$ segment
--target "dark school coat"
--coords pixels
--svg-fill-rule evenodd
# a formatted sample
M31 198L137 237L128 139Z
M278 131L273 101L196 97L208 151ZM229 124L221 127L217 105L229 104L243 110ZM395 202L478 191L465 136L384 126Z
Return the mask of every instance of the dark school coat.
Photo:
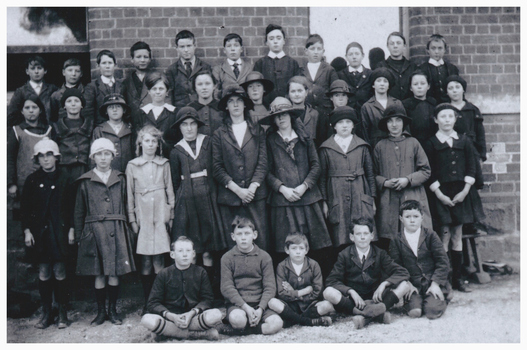
M301 117L297 118L297 123L302 123L304 129L315 143L316 146L318 147L329 137L333 134L332 129L329 124L329 119L326 113L321 113L314 109L308 104L306 104L303 119L303 121Z
M165 72L170 84L171 92L171 104L177 107L182 107L193 101L197 100L197 95L192 87L192 79L199 72L208 70L208 72L212 70L211 66L197 57L195 57L195 62L190 76L187 76L186 70L180 58L174 63L169 66Z
M130 123L124 122L118 135L107 122L104 123L96 127L93 132L92 142L99 138L106 138L113 142L116 150L116 154L111 164L112 169L118 170L122 172L126 171L126 167L129 161L135 157L135 146L131 127ZM93 160L91 165L95 166Z
M451 75L459 75L459 69L453 64L444 60L445 64L442 66L445 70L444 74L439 74L437 67L431 64L427 61L420 65L418 68L426 73L430 79L430 88L427 93L427 95L434 98L438 103L449 102L450 100L446 91L445 82L447 77Z
M454 128L458 134L463 134L467 136L471 139L476 150L480 157L484 162L487 158L486 153L486 145L485 130L483 124L483 117L478 107L467 101L466 101L465 106L459 111L460 115L456 121Z
M274 90L265 96L264 97L264 105L268 105L278 96L285 97L288 93L288 82L293 76L300 75L302 71L299 66L298 62L294 59L287 55L279 59L273 59L266 55L266 56L259 59L254 65L254 70L263 74L265 79L272 81L274 85Z
M394 261L409 271L410 277L409 281L418 289L420 295L424 295L433 281L439 285L444 293L448 292L450 288L448 280L448 275L450 268L450 264L442 243L439 237L433 230L422 227L419 238L417 257L413 252L405 237L403 230L397 232L390 243L389 254Z
M317 182L320 175L320 163L314 143L311 139L299 136L294 148L295 161L286 151L286 145L281 136L276 131L267 136L267 150L269 169L267 176L267 182L273 191L269 194L268 202L272 207L285 206L303 206L312 204L321 200L322 198ZM302 184L304 181L309 187L300 200L291 203L279 192L279 188L283 185L290 188L294 188Z
M245 59L242 59L242 64L238 78L236 78L232 68L226 58L222 63L213 67L212 73L217 82L215 90L214 95L217 100L221 99L224 87L231 85L240 85L245 82L248 75L253 70L253 66L251 62Z
M431 217L424 185L432 173L425 152L417 140L405 132L397 138L391 136L378 142L373 153L373 162L378 194L377 198L378 202L376 216L376 229L379 237L392 238L401 224L399 217L399 207L405 200L416 200L423 205L423 227L432 228ZM410 179L407 187L399 191L384 187L384 182L390 179L404 177Z
M402 103L406 111L408 117L410 117L412 121L408 129L413 137L417 139L422 146L430 137L434 136L438 129L437 125L434 121L434 111L437 104L436 100L433 97L427 96L425 100L420 100L414 97L403 100Z
M163 133L165 133L175 123L177 114L176 107L166 103L163 110L156 120L154 116L152 109L151 110L152 104L145 105L132 115L132 125L134 137L134 145L137 138L137 134L145 125L151 125L155 127ZM166 139L162 146L163 157L168 158L171 150L175 144L175 140L171 139Z
M213 173L214 177L219 184L218 189L218 204L233 206L242 206L241 200L236 194L225 187L232 180L239 186L243 188L248 188L252 182L256 182L260 184L255 194L253 202L266 198L268 194L267 189L266 178L268 170L268 163L265 133L259 125L254 124L248 120L247 130L241 148L239 146L233 133L230 120L227 120L226 123L215 131L212 139L213 149Z
M83 116L94 121L94 126L99 125L108 120L108 115L101 115L98 108L103 105L105 97L110 94L121 92L122 79L115 78L115 82L111 87L103 83L101 76L99 76L85 87L84 93L84 97L86 101L86 105L83 109Z
M175 194L175 211L174 223L172 227L172 241L183 235L192 239L196 252L219 251L226 248L228 244L224 241L223 226L219 210L217 206L217 187L213 177L212 162L212 145L210 137L205 136L199 154L195 160L181 145L176 144L170 154L171 175ZM208 176L191 179L190 174L206 170Z
M410 87L410 80L411 76L417 67L414 63L404 57L403 58L404 63L400 72L396 70L395 66L393 63L394 60L389 56L386 60L379 63L379 67L383 67L387 68L391 71L394 76L395 80L395 85L389 89L388 94L393 97L399 100L403 100L411 96Z
M61 155L60 164L71 164L80 163L88 165L89 164L90 144L93 127L93 120L86 117L84 117L83 123L78 129L74 131L68 128L64 121L66 118L59 119L53 126L56 133L56 139Z
M38 95L45 108L45 113L46 119L44 119L42 113L40 120L49 124L50 123L51 109L51 95L59 88L54 85L43 82L41 89L40 94L37 94L28 81L24 85L16 89L11 99L7 108L7 116L8 126L13 126L19 124L24 121L24 117L20 112L26 97L32 94Z
M192 264L186 270L179 270L173 263L159 272L154 282L148 299L147 308L148 312L160 315L167 311L177 314L186 313L195 307L203 311L211 308L213 304L214 296L207 273L202 267Z
M40 168L27 177L21 197L21 212L22 232L26 229L30 230L35 241L33 250L36 256L37 262L49 262L48 258L45 257L46 251L43 234L46 230L50 230L50 236L56 239L56 244L64 262L68 254L69 248L68 237L69 229L73 227L73 210L75 202L75 189L73 185L74 180L66 169L57 166L55 178L50 188L45 188L51 183L47 180L49 175L41 168ZM56 225L56 227L49 227L49 221Z
M77 180L78 187L74 215L75 241L79 244L76 274L81 275L101 275L120 276L135 271L135 265L133 254L134 238L128 226L128 220L126 214L127 191L125 174L113 169L106 185L91 169Z
M345 81L348 85L350 89L350 92L354 94L354 95L348 98L348 105L355 109L359 114L362 105L372 97L374 93L372 88L373 82L371 77L372 73L372 69L365 68L363 65L363 73L358 73L356 79L353 78L353 74L349 72L348 67L338 72L338 78Z
M298 302L301 310L306 310L309 305L320 297L324 286L322 273L319 264L314 260L305 256L303 265L299 275L297 275L290 258L288 257L278 264L276 271L277 292L279 299L289 302ZM294 290L300 290L310 286L313 288L312 292L301 297L292 297L286 294L282 284L284 281L289 283Z
M389 256L387 252L373 245L370 245L370 250L363 266L355 245L352 244L340 252L336 262L330 274L326 280L326 285L334 288L340 291L343 295L348 296L348 291L351 289L355 290L361 297L370 299L374 292L382 282L387 281L396 286L402 282L409 279L410 276L407 270L398 264Z
M316 77L312 77L308 68L308 62L306 59L301 66L301 75L305 77L312 85L308 92L308 95L305 101L315 108L321 106L327 109L332 109L333 106L331 101L326 94L329 90L332 83L339 78L334 68L326 62L322 61L316 73Z
M67 116L67 112L61 105L61 99L67 87L63 84L60 88L51 95L50 103L51 105L51 115L48 117L51 122L57 122L59 119ZM75 88L80 90L81 94L84 94L84 88L85 90L84 84L78 83Z
M361 121L360 125L356 133L374 148L377 143L382 139L387 137L388 133L378 129L378 122L383 118L385 109L376 99L374 95L362 106L360 115ZM386 107L394 104L398 104L403 108L402 102L394 97L388 96Z
M376 191L372 160L370 153L370 146L355 134L348 148L347 152L343 152L332 137L325 141L319 149L319 155L321 167L321 175L319 181L319 187L323 198L327 203L329 209L328 220L332 227L332 240L335 247L350 243L349 234L351 230L351 224L354 219L370 217L373 221L373 207Z
M139 80L136 73L135 69L130 71L128 75L122 82L121 90L121 94L132 112L137 110L146 105L152 102L152 100L148 90L143 80L141 87L141 91L139 92L136 87L135 83L135 79ZM166 101L169 102L170 101L167 97Z
M206 124L199 128L199 133L207 135L212 138L214 131L223 125L223 120L224 112L218 109L218 103L219 101L215 99L206 105L200 104L197 100L190 103L187 106L194 108L198 113L199 119Z

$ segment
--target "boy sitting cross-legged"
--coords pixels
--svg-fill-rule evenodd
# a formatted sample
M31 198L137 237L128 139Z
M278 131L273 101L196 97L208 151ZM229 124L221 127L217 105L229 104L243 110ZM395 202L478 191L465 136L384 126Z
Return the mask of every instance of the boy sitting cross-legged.
M446 311L448 294L451 289L448 281L449 261L441 241L435 232L422 226L423 216L423 207L417 200L409 200L402 203L400 207L400 218L403 228L400 232L396 233L390 244L389 254L396 262L408 270L410 274L410 289L405 299L410 301L404 306L411 318L419 317L423 314L430 319L437 319Z
M277 271L277 282L278 298L272 298L269 302L269 308L279 314L284 320L287 326L298 324L306 326L328 326L332 324L332 319L328 316L320 317L334 310L332 305L326 301L317 302L323 288L323 279L321 270L319 264L313 259L306 257L309 247L309 243L307 237L301 233L290 233L285 240L285 252L290 256L278 264Z
M386 252L375 246L370 244L373 238L373 224L371 219L361 219L354 220L350 238L354 243L343 250L338 254L338 259L326 281L328 287L323 291L324 299L332 303L337 312L356 315L353 319L356 328L360 329L373 320L379 320L385 323L390 323L390 315L386 312L402 298L408 292L409 288L407 281L409 277L408 271L394 262Z
M282 328L283 321L275 312L267 308L269 300L276 294L276 287L272 261L270 255L253 243L258 234L252 221L244 217L237 216L233 219L231 236L236 245L222 256L221 263L221 291L226 301L227 317L229 323L233 329L223 328L220 332L233 335L250 334L275 334Z
M160 271L153 284L147 306L147 313L142 317L141 324L148 329L157 334L182 339L197 339L218 340L218 331L212 327L221 321L222 316L220 310L211 308L214 297L207 273L202 267L192 264L195 254L193 242L184 235L171 244L170 256L175 260L175 264Z

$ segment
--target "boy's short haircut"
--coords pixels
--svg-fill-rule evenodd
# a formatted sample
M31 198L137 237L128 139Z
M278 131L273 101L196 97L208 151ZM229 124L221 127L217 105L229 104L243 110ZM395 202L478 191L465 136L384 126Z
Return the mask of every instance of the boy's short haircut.
M302 76L294 76L289 80L287 84L288 86L287 91L289 91L291 83L297 83L303 85L306 90L308 90L310 89L312 85L311 84L307 79L306 77Z
M346 56L350 48L358 48L361 52L363 56L364 54L363 47L357 42L351 42L351 43L347 45L345 53Z
M114 62L114 64L117 64L116 60L116 56L115 55L112 51L108 50L101 50L97 55L97 59L96 57L97 64L100 64L101 60L103 55L105 55L111 58Z
M183 31L178 32L175 38L175 43L177 48L178 44L178 41L182 39L192 39L194 45L196 42L196 40L194 35L191 31L187 30L181 30Z
M256 230L255 226L251 219L241 216L237 215L232 222L231 227L231 233L232 231L233 233L236 228L241 228L248 227L252 229L254 231Z
M399 215L402 216L404 211L407 210L418 210L422 215L423 213L423 211L422 206L419 201L415 200L408 200L406 201L405 201L401 204L399 212Z
M429 39L426 46L426 49L429 50L430 43L434 41L441 41L444 43L445 51L447 48L447 44L446 40L442 35L438 34L432 34Z
M404 36L403 37L402 33L396 31L391 33L390 33L387 39L387 44L388 44L390 37L394 36L398 36L399 37L403 40L403 44L406 45L406 40Z
M308 251L309 247L309 243L307 238L303 233L297 232L292 233L288 234L285 240L285 249L289 249L290 245L295 244L299 245L303 243Z
M63 65L63 69L65 69L71 66L79 66L82 72L82 68L80 60L76 58L70 58L66 60Z
M42 57L38 55L36 55L29 57L26 61L26 68L29 68L30 65L39 65L43 67L46 71L47 67L45 66L47 66L46 62Z
M354 219L352 222L352 230L351 234L354 234L354 230L355 226L367 226L371 234L372 232L373 234L373 220L370 218L361 218L357 219Z
M267 35L274 30L279 30L281 31L283 35L283 39L285 40L286 36L284 31L282 27L282 26L274 24L270 24L266 27L265 36L265 42L267 42Z
M430 83L430 77L427 72L424 71L420 69L417 69L411 74L409 82L410 84L411 85L413 77L416 76L420 75L425 77L429 85Z
M197 73L193 78L192 76L192 85L191 85L193 90L196 91L195 83L197 79L197 77L204 75L208 75L211 77L214 87L217 83L217 81L212 73L209 69L205 69L207 70L202 70Z
M306 49L315 44L318 42L324 45L324 42L321 36L317 34L310 34L306 41L305 47Z
M148 51L149 52L149 56L151 59L151 50L150 46L146 43L142 41L139 41L137 42L131 46L130 51L131 57L134 58L135 51L141 50L143 49Z
M242 45L243 47L243 41L241 37L241 36L236 33L229 33L224 37L223 44L224 48L226 44L229 41L234 39L238 41L241 47Z
M158 150L160 150L163 143L164 143L163 136L163 132L158 129L154 126L150 124L148 124L138 131L136 143L136 154L139 156L143 155L142 154L142 149L141 144L145 135L149 134L155 138L158 142Z
M154 86L160 81L162 81L165 85L168 91L169 89L170 91L170 83L166 75L163 73L157 71L154 71L147 73L146 77L145 75L144 83L148 90L149 90Z
M176 240L172 242L170 246L172 251L175 251L175 247L176 243L181 242L188 242L192 244L193 249L194 249L194 245L193 241L189 238L185 236L181 236L176 239Z

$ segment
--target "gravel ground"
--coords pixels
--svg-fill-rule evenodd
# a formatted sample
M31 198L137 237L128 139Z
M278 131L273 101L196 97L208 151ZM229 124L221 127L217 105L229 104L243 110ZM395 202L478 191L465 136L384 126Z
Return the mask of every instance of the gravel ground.
M409 319L400 309L392 310L393 320L391 324L371 324L362 330L356 330L350 317L340 318L330 327L303 327L295 326L270 336L256 335L237 337L220 336L220 343L338 343L520 343L520 275L516 273L510 276L492 276L492 283L483 285L471 284L472 293L464 293L456 292L444 315L440 318L432 321L425 318ZM60 330L54 325L44 330L34 328L39 316L39 312L26 319L7 319L7 343L154 343L181 342L174 339L154 335L140 325L141 300L124 299L119 302L118 310L124 318L123 326L115 326L108 322L96 327L89 325L95 314L95 305L91 303L79 302L72 303L68 316L72 323L68 328Z

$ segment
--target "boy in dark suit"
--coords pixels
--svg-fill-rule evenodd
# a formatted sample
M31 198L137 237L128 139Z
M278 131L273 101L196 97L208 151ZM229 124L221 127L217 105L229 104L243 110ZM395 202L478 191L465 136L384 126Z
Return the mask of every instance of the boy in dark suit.
M371 78L372 70L364 67L361 62L364 58L364 52L362 46L356 42L351 42L346 48L346 55L345 57L348 63L347 67L338 72L339 79L344 80L348 85L353 96L348 100L348 105L356 110L357 113L360 114L360 110L363 104L373 96L372 82Z
M44 77L47 72L45 60L39 56L31 56L26 62L26 73L29 77L29 81L21 87L17 88L9 103L7 110L8 127L20 124L24 119L21 114L18 113L20 104L21 106L26 97L32 94L36 94L39 98L45 108L45 115L41 112L40 116L43 122L50 124L51 108L51 95L58 89L55 85L44 82ZM46 120L42 119L45 116Z
M393 261L386 251L370 244L373 238L373 222L369 219L358 219L353 222L354 226L350 238L354 243L343 250L338 254L338 259L326 281L327 288L323 291L324 299L332 303L337 312L356 315L353 319L356 328L360 329L373 320L381 320L385 323L390 323L390 314L385 312L396 304L408 292L409 288L407 281L409 277L408 271Z
M421 226L423 218L423 212L421 204L415 200L409 200L402 203L400 209L400 220L404 228L401 232L396 233L390 244L389 253L395 262L407 269L410 274L410 288L406 298L408 302L405 306L409 316L413 318L420 317L423 312L428 319L438 319L444 312L447 306L447 297L450 290L450 285L448 281L449 265L448 258L441 241L435 232Z
M253 65L247 60L240 58L243 51L243 41L240 35L235 33L231 33L226 35L223 41L224 51L227 58L223 61L223 63L214 67L212 73L217 82L215 93L215 99L221 99L223 87L235 84L240 85L245 82L248 75L253 69Z
M311 87L309 90L306 101L309 104L321 114L328 114L332 109L332 104L329 98L325 95L329 90L332 83L338 79L335 69L329 64L323 61L324 55L324 43L322 37L317 34L313 34L308 37L305 46L305 53L308 59L300 66L303 71L301 75L305 76Z
M134 67L134 68L126 78L122 82L121 94L131 111L130 116L132 114L142 107L152 102L150 95L146 86L144 83L146 74L150 71L149 67L151 62L151 48L146 42L138 41L130 47L131 61Z
M61 88L54 92L51 96L51 114L49 118L51 122L57 122L61 118L66 117L66 113L65 109L61 108L60 102L63 95L66 89L70 88L74 88L79 90L82 94L84 91L84 87L80 81L83 75L81 63L77 58L71 58L64 61L62 73L64 77L65 81Z
M177 107L182 107L193 101L197 100L197 96L192 86L192 78L199 72L205 70L212 70L210 65L202 61L195 56L196 42L194 34L187 30L182 30L176 35L175 42L178 53L179 59L167 68L166 72L171 88L171 104Z
M459 69L452 63L444 61L443 58L447 50L447 44L445 38L439 34L432 34L427 43L427 51L430 57L428 61L427 61L418 67L430 77L430 88L428 91L428 95L434 98L438 104L451 101L447 94L445 81L451 75L459 75Z
M269 54L259 59L254 66L254 70L262 73L265 79L270 80L274 85L274 90L264 96L264 104L268 105L278 96L285 97L288 91L288 81L294 76L301 74L301 70L297 61L284 53L283 48L285 44L285 32L281 26L274 24L269 24L266 29L265 42L269 48Z

